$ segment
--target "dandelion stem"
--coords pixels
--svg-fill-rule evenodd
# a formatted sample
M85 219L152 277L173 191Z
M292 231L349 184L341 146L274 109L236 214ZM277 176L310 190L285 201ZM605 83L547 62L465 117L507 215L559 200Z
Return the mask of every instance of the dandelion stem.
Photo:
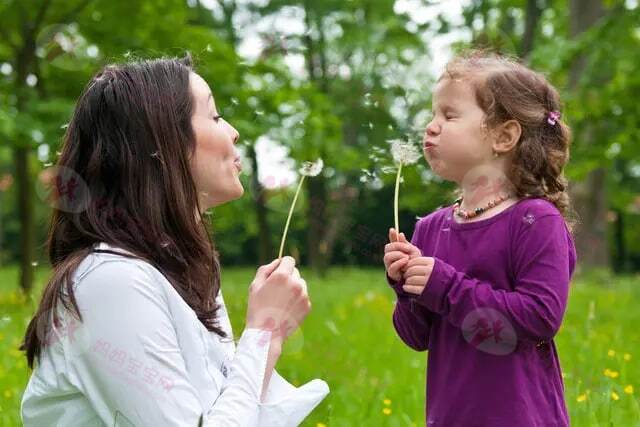
M283 254L284 246L290 222L296 203L298 197L304 181L306 175L302 175L294 197L288 216L287 220L281 241L278 259L282 258Z
M400 162L398 168L395 187L394 206L394 213L395 225L396 233L399 233L399 217L398 213L399 203L399 189L402 167L402 162Z

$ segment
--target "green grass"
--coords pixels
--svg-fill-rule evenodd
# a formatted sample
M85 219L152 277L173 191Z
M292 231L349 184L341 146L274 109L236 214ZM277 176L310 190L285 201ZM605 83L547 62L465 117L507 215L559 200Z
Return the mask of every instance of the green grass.
M298 385L315 378L322 378L329 383L331 393L306 421L304 426L399 426L424 425L424 414L426 353L415 352L404 346L396 336L391 323L394 297L384 280L380 269L341 269L335 268L323 279L307 276L313 307L302 329L289 340L277 367L284 377ZM569 305L561 331L556 339L565 378L566 397L573 426L640 426L640 309L640 277L591 276L574 279ZM36 302L24 300L16 290L17 272L15 268L0 269L0 426L20 425L19 411L21 395L29 375L24 358L16 349ZM252 269L228 269L223 272L223 287L236 335L241 331L246 305L246 291L254 273ZM38 292L46 279L47 270L37 272ZM390 408L390 415L383 414L383 408ZM624 391L629 386L633 387L632 394Z

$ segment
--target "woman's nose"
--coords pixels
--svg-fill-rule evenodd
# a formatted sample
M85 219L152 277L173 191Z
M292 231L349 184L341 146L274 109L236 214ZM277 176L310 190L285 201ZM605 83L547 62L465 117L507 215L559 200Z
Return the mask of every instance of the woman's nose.
M238 141L240 136L238 131L229 123L227 121L227 125L234 144L236 144Z

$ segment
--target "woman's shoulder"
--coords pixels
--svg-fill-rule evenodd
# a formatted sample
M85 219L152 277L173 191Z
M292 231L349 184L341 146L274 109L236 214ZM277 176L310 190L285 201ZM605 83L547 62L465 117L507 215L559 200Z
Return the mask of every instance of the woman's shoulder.
M165 286L170 285L164 276L152 265L147 261L139 258L129 251L106 243L102 242L95 245L91 253L81 261L72 277L72 281L76 294L99 293L107 292L112 293L118 292L125 294L134 287L143 288L147 291L157 293L165 293Z

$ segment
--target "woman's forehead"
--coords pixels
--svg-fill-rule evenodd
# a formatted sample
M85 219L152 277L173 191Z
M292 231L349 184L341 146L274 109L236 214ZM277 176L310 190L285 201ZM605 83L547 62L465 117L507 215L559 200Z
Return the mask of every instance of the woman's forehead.
M213 105L214 102L212 94L208 84L202 77L192 71L190 74L190 81L191 89L197 102L205 107L210 101Z

